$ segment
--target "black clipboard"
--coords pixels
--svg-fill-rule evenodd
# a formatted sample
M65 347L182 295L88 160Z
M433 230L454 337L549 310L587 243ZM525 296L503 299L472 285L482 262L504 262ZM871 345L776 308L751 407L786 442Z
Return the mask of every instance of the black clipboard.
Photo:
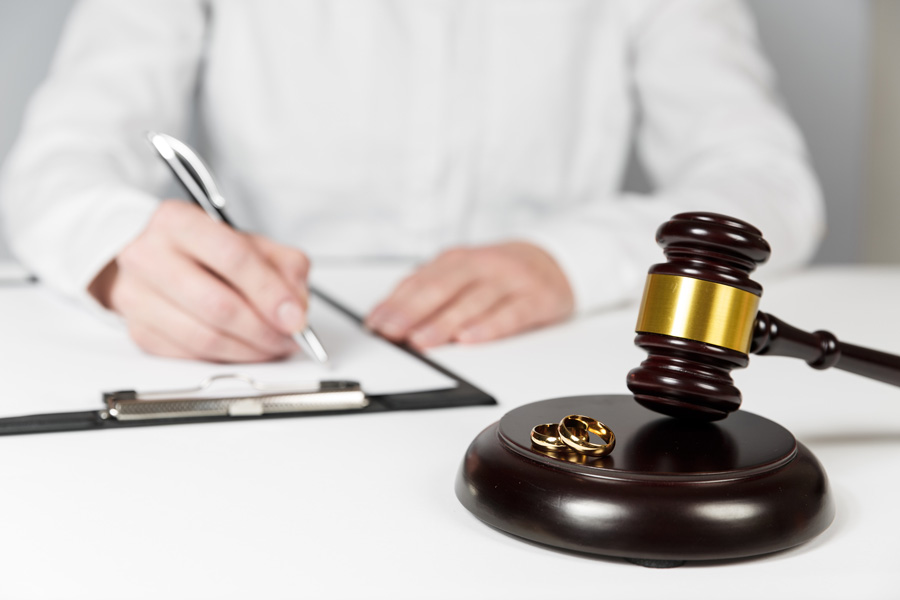
M206 405L210 400L219 401L220 410L186 416L175 416L176 412L164 413L171 416L155 416L151 418L124 418L124 407L139 398L140 394L133 390L116 391L103 393L102 401L96 410L39 414L0 418L0 436L43 433L218 422L227 422L279 418L290 418L339 414L446 408L479 405L497 405L496 399L469 382L406 345L393 344L458 383L455 387L441 390L362 396L358 383L343 381L320 381L317 389L256 393L251 397L231 397L225 401L220 398L204 398ZM331 297L316 289L311 292L361 326L364 320ZM296 410L285 410L283 406L276 410L267 411L265 407L276 396L290 395L296 400ZM339 408L334 408L334 404L317 405L306 400L329 395L349 399L346 403L338 402ZM195 401L175 394L166 398L166 402Z

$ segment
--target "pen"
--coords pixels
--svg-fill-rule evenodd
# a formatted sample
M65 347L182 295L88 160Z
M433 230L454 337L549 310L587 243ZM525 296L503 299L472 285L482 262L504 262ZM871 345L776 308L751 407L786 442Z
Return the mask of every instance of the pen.
M225 199L220 192L209 170L197 154L187 145L173 137L151 131L146 133L147 139L171 170L177 179L185 188L193 200L213 219L222 222L230 227L235 228L225 212ZM294 340L301 346L308 355L321 364L328 364L328 356L322 344L311 328L307 326L303 331L293 335Z

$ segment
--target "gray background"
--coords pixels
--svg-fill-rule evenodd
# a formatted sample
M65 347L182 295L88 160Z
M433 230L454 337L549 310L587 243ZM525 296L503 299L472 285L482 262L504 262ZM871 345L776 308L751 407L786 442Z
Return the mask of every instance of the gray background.
M868 134L868 124L885 115L873 114L887 111L893 116L893 104L887 101L891 61L888 54L892 32L885 17L898 22L894 29L900 28L900 2L888 0L748 0L757 16L763 43L776 68L787 105L807 137L815 169L820 177L828 206L829 228L816 262L900 261L900 243L893 243L893 229L900 217L892 202L896 179L900 177L885 159L883 168L865 158L890 145L893 140ZM73 0L0 0L0 162L6 155L15 137L29 95L46 73L59 33ZM631 169L628 185L640 187L638 170ZM0 238L0 258L8 256L8 251ZM879 16L878 28L872 27Z

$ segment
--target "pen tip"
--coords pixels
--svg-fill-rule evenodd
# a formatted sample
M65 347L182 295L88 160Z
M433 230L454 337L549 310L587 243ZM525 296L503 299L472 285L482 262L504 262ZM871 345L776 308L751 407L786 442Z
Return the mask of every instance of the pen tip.
M307 355L316 362L327 367L329 363L329 357L327 353L319 340L308 326L306 329L301 332L294 335L294 339Z

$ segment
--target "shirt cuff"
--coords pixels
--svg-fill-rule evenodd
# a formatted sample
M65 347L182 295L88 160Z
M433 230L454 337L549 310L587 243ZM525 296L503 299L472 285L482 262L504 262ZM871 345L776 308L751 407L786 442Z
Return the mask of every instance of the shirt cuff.
M604 223L593 220L560 219L544 222L539 229L517 232L516 238L539 246L553 257L568 279L574 295L576 313L580 314L639 300L645 277L650 262L642 263L642 257L648 257L648 252L634 252L635 240L639 238L652 251L655 247L653 243L654 230L636 232L633 226L619 232L613 223Z
M17 242L13 249L18 258L46 285L73 299L93 311L101 311L102 307L86 289L103 268L116 258L125 246L139 235L158 206L158 200L152 195L124 186L105 186L81 193L53 207L53 213L35 222L30 229L16 236Z

